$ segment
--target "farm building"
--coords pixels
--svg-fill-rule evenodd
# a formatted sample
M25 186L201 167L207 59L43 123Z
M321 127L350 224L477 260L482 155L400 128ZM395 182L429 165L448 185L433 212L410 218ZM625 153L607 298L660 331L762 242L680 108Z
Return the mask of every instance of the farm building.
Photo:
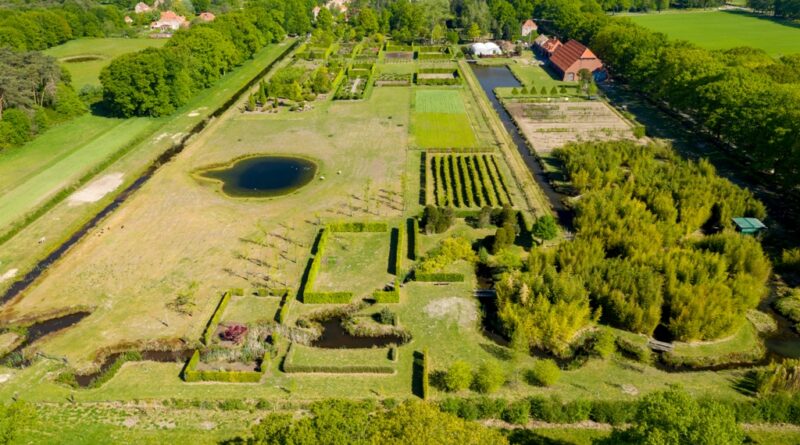
M151 29L159 29L163 31L176 30L182 27L188 27L189 25L185 17L178 15L172 11L161 12L159 20L151 23Z
M758 234L767 228L759 219L756 218L739 217L735 218L731 218L738 232L749 235L756 235Z
M521 28L521 35L522 37L526 37L530 35L534 32L538 30L538 27L534 21L530 19L528 19L528 20L524 22Z
M151 11L152 9L150 6L142 2L138 2L135 6L134 10L136 14L139 14Z
M551 57L562 45L559 39L553 37L549 37L543 34L534 39L534 49L540 54L545 57Z
M471 45L470 48L473 55L480 57L501 55L502 51L500 47L496 44L492 42L479 42Z
M570 40L565 45L560 45L556 51L550 56L550 62L558 74L561 75L563 81L577 81L579 78L578 74L582 69L586 69L593 74L603 69L603 65L599 58L590 50L586 46L575 40Z

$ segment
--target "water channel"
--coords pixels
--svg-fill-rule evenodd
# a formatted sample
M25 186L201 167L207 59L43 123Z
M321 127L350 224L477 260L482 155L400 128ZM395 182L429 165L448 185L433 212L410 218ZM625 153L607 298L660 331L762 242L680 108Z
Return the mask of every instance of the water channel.
M513 119L505 109L494 93L494 89L500 87L521 87L520 83L507 66L484 66L476 64L471 64L472 70L486 95L512 139L517 149L538 185L543 191L550 202L562 225L571 229L573 216L571 211L564 205L562 200L565 196L557 192L550 183L545 172L536 156L531 154L526 140L516 126Z

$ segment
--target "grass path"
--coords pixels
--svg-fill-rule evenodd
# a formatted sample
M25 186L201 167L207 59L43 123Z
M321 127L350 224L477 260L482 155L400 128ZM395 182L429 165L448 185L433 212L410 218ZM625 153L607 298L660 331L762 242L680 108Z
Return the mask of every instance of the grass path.
M643 26L666 34L672 39L689 41L708 49L727 49L742 46L759 48L774 56L800 53L800 26L781 22L768 18L740 12L714 11L694 11L690 12L680 12L641 14L630 15L628 18Z

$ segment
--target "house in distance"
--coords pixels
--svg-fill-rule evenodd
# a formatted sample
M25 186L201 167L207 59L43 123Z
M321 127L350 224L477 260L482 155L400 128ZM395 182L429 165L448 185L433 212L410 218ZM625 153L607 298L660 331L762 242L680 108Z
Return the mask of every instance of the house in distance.
M538 27L535 22L531 19L529 19L523 23L521 29L521 36L524 37L528 37L534 32L538 31Z
M602 71L603 65L599 58L589 49L586 46L575 40L571 40L564 44L559 46L549 58L551 65L563 81L579 81L578 73L584 68L593 74Z

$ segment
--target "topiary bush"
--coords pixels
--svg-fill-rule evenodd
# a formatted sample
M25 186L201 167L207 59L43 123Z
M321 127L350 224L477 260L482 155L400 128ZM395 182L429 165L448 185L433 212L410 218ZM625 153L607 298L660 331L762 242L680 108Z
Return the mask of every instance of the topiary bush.
M482 364L475 373L473 381L473 385L476 391L486 394L495 392L501 388L506 382L506 374L502 366L498 363L494 361L490 361Z
M526 379L532 384L548 387L557 383L561 376L561 370L553 359L539 359L534 362L533 367L526 374Z
M445 387L448 391L455 392L461 391L467 389L471 386L473 379L471 366L467 362L459 360L453 363L444 375L444 383Z

